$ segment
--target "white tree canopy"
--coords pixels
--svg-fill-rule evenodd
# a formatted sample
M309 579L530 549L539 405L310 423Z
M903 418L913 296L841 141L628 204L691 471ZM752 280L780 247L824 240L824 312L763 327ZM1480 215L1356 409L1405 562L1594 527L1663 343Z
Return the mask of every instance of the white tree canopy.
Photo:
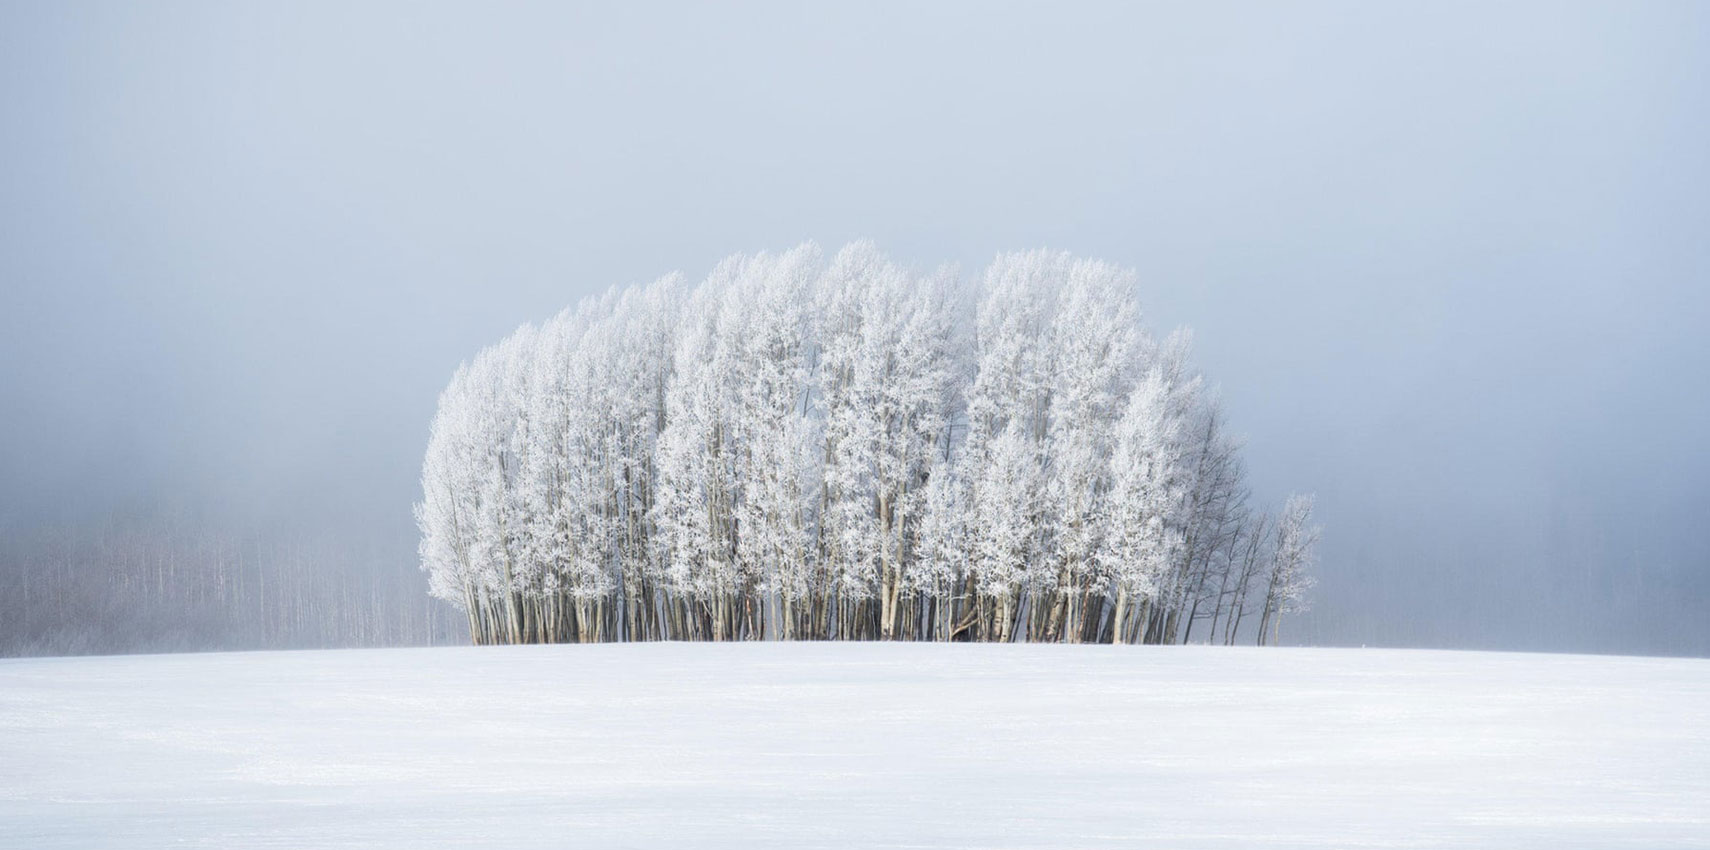
M973 286L949 269L914 272L860 241L825 259L815 246L727 259L696 287L676 276L595 297L537 327L525 326L458 369L441 397L424 462L420 553L434 594L464 608L477 641L806 638L1175 641L1209 617L1212 634L1234 640L1247 604L1262 608L1260 630L1303 606L1316 531L1307 526L1310 502L1290 501L1274 524L1247 514L1236 442L1223 431L1216 402L1190 364L1185 333L1157 342L1141 328L1134 275L1110 264L1042 251L999 256Z

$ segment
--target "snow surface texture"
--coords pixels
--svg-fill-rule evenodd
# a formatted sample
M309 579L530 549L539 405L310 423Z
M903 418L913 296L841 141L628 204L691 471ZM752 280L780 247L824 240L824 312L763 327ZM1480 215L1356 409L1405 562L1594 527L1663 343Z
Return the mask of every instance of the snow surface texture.
M0 847L918 847L1710 847L1710 660L1407 651L1153 647L797 643L793 644L651 644L258 653L0 660Z

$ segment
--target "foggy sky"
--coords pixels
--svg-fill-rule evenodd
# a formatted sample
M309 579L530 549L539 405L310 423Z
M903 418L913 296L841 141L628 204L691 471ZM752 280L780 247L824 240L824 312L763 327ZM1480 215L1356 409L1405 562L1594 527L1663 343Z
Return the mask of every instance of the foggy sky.
M0 534L168 505L236 524L264 520L380 540L412 559L409 513L435 397L459 362L523 322L543 319L586 295L679 269L696 279L729 253L870 237L903 263L955 261L973 275L997 252L1047 246L1135 267L1150 328L1194 327L1199 362L1221 386L1262 501L1316 491L1325 534L1314 613L1284 624L1284 641L1710 653L1710 400L1710 8L1702 4L1281 4L759 7L338 4L11 4L0 13Z

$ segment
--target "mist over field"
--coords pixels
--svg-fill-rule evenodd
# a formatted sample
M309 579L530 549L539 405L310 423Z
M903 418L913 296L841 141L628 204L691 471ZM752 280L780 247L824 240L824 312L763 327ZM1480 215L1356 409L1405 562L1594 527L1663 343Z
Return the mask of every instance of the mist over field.
M1283 643L1710 655L1710 451L1710 334L1710 9L1701 4L1018 6L978 4L744 7L391 4L10 4L0 8L0 502L0 654L467 642L460 613L428 597L412 514L437 397L461 362L526 322L541 322L587 296L679 270L696 279L731 254L873 238L895 261L927 272L948 259L972 276L1001 253L1047 246L1134 270L1142 324L1158 336L1191 325L1195 353L1240 435L1255 500L1314 492L1322 537L1311 609L1284 624Z

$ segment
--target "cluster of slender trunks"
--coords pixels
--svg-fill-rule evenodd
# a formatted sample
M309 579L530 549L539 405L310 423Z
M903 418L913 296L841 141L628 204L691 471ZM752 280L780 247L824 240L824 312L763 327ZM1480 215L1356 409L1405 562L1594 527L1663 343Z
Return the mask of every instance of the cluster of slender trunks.
M755 588L710 595L677 593L647 581L628 582L615 593L592 597L532 592L484 593L469 587L465 603L474 644L557 643L633 641L867 640L1174 644L1192 642L1233 644L1239 638L1253 638L1261 644L1274 639L1278 614L1267 599L1256 599L1249 611L1249 581L1259 577L1252 571L1235 587L1212 588L1209 595L1186 583L1168 598L1163 593L1132 598L1124 592L1044 588L997 595L978 592L977 581L969 579L954 594L913 593L888 580L877 593L857 598L830 590L793 599ZM1256 636L1243 632L1243 620L1251 632L1255 616L1259 619Z

